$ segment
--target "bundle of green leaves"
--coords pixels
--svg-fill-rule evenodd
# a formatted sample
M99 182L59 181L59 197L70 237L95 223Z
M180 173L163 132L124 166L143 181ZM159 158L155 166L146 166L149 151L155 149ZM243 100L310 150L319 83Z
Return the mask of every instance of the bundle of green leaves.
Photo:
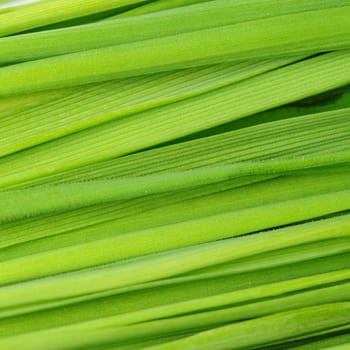
M241 349L350 349L350 0L39 0L25 4L10 0L0 2L0 349L22 350Z

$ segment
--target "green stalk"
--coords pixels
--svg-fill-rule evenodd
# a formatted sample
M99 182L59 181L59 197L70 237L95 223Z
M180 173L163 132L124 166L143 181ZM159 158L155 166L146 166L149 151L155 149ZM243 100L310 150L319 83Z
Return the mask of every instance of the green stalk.
M333 191L346 190L349 186L349 179L348 172L337 173L334 169L332 174L325 174L310 176L283 177L249 184L249 178L245 178L247 183L235 180L215 185L210 185L183 192L167 193L156 196L148 196L131 201L124 201L109 205L95 206L87 210L83 210L46 217L12 222L1 226L2 236L0 240L1 253L0 261L26 254L31 254L64 247L110 237L123 233L129 232L201 218L210 215L215 215L230 211L273 203Z
M208 199L209 196L237 188L270 178L271 177L253 177L239 178L224 182L194 188L189 190L165 193L137 198L125 201L119 201L108 204L88 207L66 212L59 214L51 214L44 216L34 217L7 223L0 226L0 230L2 234L0 238L2 251L1 258L7 255L3 248L7 247L28 241L33 240L39 243L38 239L53 236L73 231L106 222L118 221L131 223L132 227L136 227L130 222L138 218L135 224L148 225L142 218L145 218L144 214L160 210L166 207L165 211L170 215L170 218L159 217L155 223L166 222L173 220L178 221L172 213L171 208L173 205L175 210L180 208L176 204L195 201L198 198L204 197ZM73 243L79 242L82 237L75 232L75 235L68 234ZM332 182L331 188L338 188L337 184ZM102 236L97 237L104 237L103 232L99 231ZM92 238L92 235L87 235L86 238ZM105 232L107 237L109 232ZM54 243L61 246L58 242ZM162 215L166 216L164 211ZM41 239L40 242L46 241Z
M0 137L3 141L0 147L0 156L4 156L27 148L113 120L121 119L133 114L186 99L209 92L293 62L298 58L293 59L279 59L254 62L246 62L235 64L227 64L183 70L175 72L158 74L149 76L119 80L105 83L60 90L49 93L33 96L35 106L18 110L16 105L26 103L26 96L29 103L31 102L31 95L20 96L13 109L5 102L2 107L7 110L0 114L1 129ZM45 104L45 98L49 99Z
M93 328L130 325L173 317L178 317L203 312L205 313L243 305L249 305L251 310L255 303L259 303L288 295L301 293L324 288L332 285L339 285L339 301L347 299L346 295L350 290L350 283L346 283L350 278L349 270L341 270L339 271L317 275L275 283L263 285L256 287L244 289L228 293L220 294L204 298L200 298L179 303L171 304L116 316L86 323L87 328ZM256 307L256 312L254 315L250 314L249 317L255 317L267 314L267 308L263 311ZM232 312L236 315L231 320L239 320L238 313ZM318 300L321 305L325 300ZM241 319L248 317L240 315ZM228 320L222 320L223 324ZM298 307L293 304L293 308ZM271 313L276 311L271 309ZM311 298L309 296L308 304ZM80 329L81 325L77 325ZM330 288L337 290L337 288ZM84 323L82 327L84 330ZM228 314L227 310L224 311Z
M309 103L308 99L298 102L263 112L244 119L238 120L226 125L206 131L196 136L196 138L206 136L213 135L222 132L227 132L238 129L260 124L303 115L318 113L347 108L350 108L350 95L349 88L345 86L344 88L333 90L328 93L317 95L314 102L312 96ZM318 96L320 100L317 99Z
M25 95L16 96L12 96L5 98L0 99L0 117L1 121L5 116L14 115L19 112L36 107L42 104L46 104L60 98L65 98L77 88L70 88L66 89L51 90L37 93Z
M29 304L44 303L65 299L68 304L70 298L79 297L93 298L93 293L105 292L112 289L122 288L173 276L218 264L277 249L334 238L348 237L350 232L350 221L348 215L289 227L256 235L229 239L170 251L163 253L152 255L99 268L58 275L33 281L6 286L0 289L0 314L4 316L13 309L20 308ZM37 293L38 288L42 293Z
M273 0L255 1L247 3L228 1L211 1L200 5L180 8L175 11L160 12L149 16L137 16L119 20L124 14L115 16L118 20L99 22L87 25L71 27L64 29L45 31L0 39L0 64L5 63L24 61L98 48L163 37L189 32L264 18L327 8L343 7L350 4L350 1L322 0L303 1L291 0L284 1L282 5ZM162 3L157 1L126 13L148 8L158 8ZM171 0L171 6L177 5Z
M0 78L2 82L0 89L0 96L32 92L104 81L183 68L224 62L297 55L309 55L318 52L350 48L350 31L347 21L350 15L350 6L346 7L311 11L275 17L180 34L176 35L96 49L7 66L0 69ZM160 49L162 53L160 62L158 53ZM326 15L327 21L323 21Z
M350 112L349 95L332 103L330 95L347 91L350 83L350 0L284 0L278 5L275 0L173 0L112 0L92 1L47 0L0 13L0 163L0 348L19 350L70 350L84 348L92 350L183 349L266 349L316 346L338 350L349 348L347 337L337 338L350 330ZM136 10L105 21L90 23L138 6Z
M44 1L17 8L13 11L7 12L0 14L0 36L5 36L54 23L56 23L71 19L89 15L133 4L138 4L144 2L141 0L102 0L97 2L82 0L76 0L73 5L70 0L52 0L48 1Z
M60 212L103 203L140 197L147 195L185 189L219 182L242 176L263 175L270 175L279 174L286 171L338 164L350 162L350 152L346 152L312 157L305 157L292 159L266 160L258 162L248 162L212 167L205 167L191 170L134 177L129 177L111 180L97 180L86 183L74 183L31 188L27 189L0 192L0 223L41 214Z
M347 332L350 330L349 326L345 325L346 326L335 327L326 331L316 332L315 333L300 337L295 339L291 338L288 340L287 344L288 346L296 344L301 344L305 342L305 341L324 338L327 337L331 337L335 335L333 334L339 334ZM275 343L274 346L276 345Z
M338 239L314 243L310 245L310 249L316 253L312 256L299 245L292 248L287 248L285 258L274 259L276 251L266 253L264 259L254 255L250 258L255 261L255 269L251 270L252 266L245 270L246 264L244 258L236 261L237 270L227 274L222 274L220 269L215 273L200 276L191 274L184 276L161 280L97 294L90 296L46 303L41 302L13 310L6 315L10 317L0 319L0 336L9 336L44 329L59 327L112 316L122 315L148 309L212 296L271 283L282 282L287 280L350 268L349 253L337 255L331 255L341 251L335 248L341 244L348 245L349 240L345 241ZM288 262L289 258L299 254L300 261L296 263ZM275 260L273 268L263 268L267 261ZM328 247L331 256L320 257L328 252ZM311 256L319 258L311 260L306 260Z
M336 239L326 240L310 244L304 244L274 251L269 253L258 254L250 257L232 261L221 265L217 265L186 274L183 276L192 277L196 276L199 278L210 278L222 276L230 276L231 274L242 273L284 265L284 266L310 260L317 259L323 256L325 258L333 254L341 254L349 252L350 248L346 245L349 243L347 238L343 239ZM325 248L326 252L321 252Z
M87 243L18 258L0 263L0 267L3 272L0 277L0 285L8 284L55 274L94 266L156 253L164 251L246 234L314 218L341 211L350 209L350 190L319 195L281 202L206 217L174 224L131 232L125 235L118 235L104 239ZM42 261L46 262L44 267Z
M281 158L300 157L306 154L315 154L326 151L330 146L334 150L343 150L340 145L325 134L322 135L323 143L327 140L327 145L322 147L320 142L312 140L311 144L302 145L301 139L292 143L283 141L279 137L284 135L285 130L279 129L269 123L270 130L259 127L259 131L255 134L251 131L258 131L254 128L241 130L234 133L227 133L208 138L194 140L190 142L180 143L165 147L152 149L122 157L66 171L56 174L25 182L9 187L9 189L20 189L34 186L93 180L122 177L131 175L136 176L175 170L186 170L206 166L212 166L218 164L229 164L235 161L238 162L269 159L276 157ZM311 168L284 173L278 175L315 175L330 174L334 172L347 172L349 163L334 166ZM243 181L259 179L263 180L269 178L261 176L240 178ZM243 149L243 143L239 136L245 136L250 143ZM289 123L290 128L288 137L294 138L293 132L297 130ZM309 133L313 132L299 119L300 124ZM257 137L260 132L265 136L267 142L262 142L261 137ZM318 130L321 134L322 127L318 124ZM308 140L312 139L310 133Z
M291 337L302 336L309 333L326 330L335 326L339 326L348 324L348 317L350 310L350 302L339 303L305 308L279 313L277 314L222 327L195 335L185 339L154 347L148 349L166 350L177 349L190 349L194 346L198 349L208 349L208 347L218 349L241 349L245 347L251 347L266 344L277 341L282 341Z
M329 347L326 348L326 350L348 350L350 347L350 342L348 342L348 343L340 345Z
M150 3L125 12L119 15L113 16L106 20L117 18L123 18L132 16L136 16L153 13L155 12L167 10L200 3L208 3L213 0L159 0Z
M0 344L8 346L12 344L12 349L17 343L30 344L29 350L35 347L46 348L48 343L55 344L57 349L65 349L77 345L76 341L81 342L77 335L92 333L96 335L109 329L114 329L114 337L107 340L121 343L128 341L133 342L139 338L143 341L153 336L172 335L176 332L203 329L242 319L268 315L272 312L278 312L307 306L346 300L346 295L349 291L350 283L328 288L322 288L322 283L330 283L345 274L340 271L329 275L321 275L253 288L227 294L218 295L210 298L200 299L189 302L131 313L116 317L107 318L71 326L33 333L26 334L11 338L3 339ZM225 299L228 304L229 309L221 309L225 304ZM84 336L87 341L86 345L94 341L93 337L87 340ZM190 312L197 312L188 316L181 316ZM293 295L284 297L284 293L289 293ZM321 289L312 291L313 287ZM67 343L66 340L60 341L62 339L69 339ZM218 311L209 311L219 309Z
M0 187L14 185L21 182L134 152L149 147L220 124L247 116L260 111L305 97L323 91L346 84L350 79L346 73L347 67L350 63L349 54L345 52L340 52L320 56L269 72L245 81L222 88L206 94L138 114L77 133L1 159L0 166L2 177L0 181ZM344 127L335 134L334 129L334 121L336 117L343 118L344 123L348 122L348 118L344 119L347 110L333 112L332 133L332 138L341 138L341 133L345 134L349 131L348 127ZM290 90L290 84L296 87ZM181 114L181 121L177 118ZM37 160L33 166L33 159ZM312 126L316 133L315 125ZM348 142L344 138L343 143Z
M344 335L340 335L331 337L317 341L311 342L304 345L293 347L290 349L297 350L308 350L325 349L334 348L332 347L347 345L350 340L350 334L342 334Z

